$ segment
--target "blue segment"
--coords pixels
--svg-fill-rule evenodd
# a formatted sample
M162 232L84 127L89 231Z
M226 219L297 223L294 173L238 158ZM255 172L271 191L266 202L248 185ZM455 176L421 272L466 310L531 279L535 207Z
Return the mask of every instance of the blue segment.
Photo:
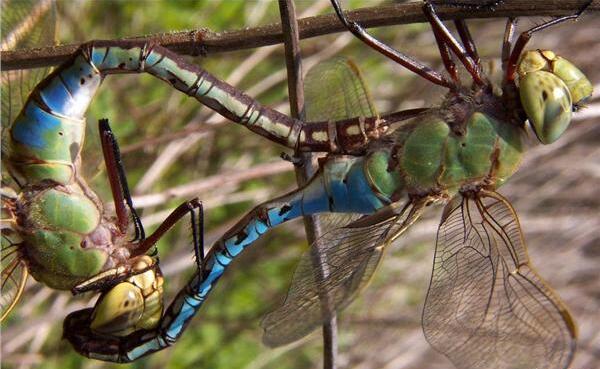
M74 103L71 92L67 90L66 84L65 86L59 78L54 78L49 81L48 85L39 92L45 104L53 111L63 115L67 115L70 108Z
M90 58L92 63L97 66L101 64L103 62L107 49L104 47L99 48L95 47L94 46L91 50L91 56Z
M78 57L73 65L69 68L61 72L60 75L63 81L67 88L72 94L76 94L80 88L84 88L91 78L98 77L96 70L84 59L82 57Z
M187 299L185 299L180 310L173 321L171 322L167 331L167 335L174 338L178 336L181 332L186 322L194 316L197 310L198 309L192 306L188 303Z
M47 113L40 108L33 100L29 100L23 112L18 116L13 125L12 130L12 135L15 141L24 145L42 149L48 146L47 140L44 136L49 132L55 131L61 124L61 120L55 116Z
M349 196L349 210L341 210L344 211L350 211L365 214L369 214L385 206L375 193L372 190L364 173L364 169L362 165L354 165L351 169L347 176L347 187L349 194L356 194L353 196Z
M163 55L154 51L153 51L149 53L146 58L146 65L149 66L154 66L163 56Z
M231 258L221 253L215 255L216 260L218 261L219 265L215 264L215 269L212 270L214 270L218 267L222 268L226 266L231 262Z
M130 351L127 355L130 359L134 360L142 356L146 353L149 352L153 352L159 350L161 347L156 339L152 339L152 340L144 343L143 345L136 347Z

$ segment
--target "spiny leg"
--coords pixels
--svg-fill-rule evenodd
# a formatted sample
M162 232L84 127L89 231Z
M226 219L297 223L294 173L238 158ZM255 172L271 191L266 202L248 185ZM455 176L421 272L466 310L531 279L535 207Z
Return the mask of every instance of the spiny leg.
M205 257L204 240L204 211L203 206L200 201L195 209L190 209L191 224L194 248L195 259L197 268L200 274L202 274ZM195 210L199 213L197 215Z
M469 55L465 49L452 35L437 15L432 5L427 1L425 1L423 7L423 11L431 26L436 37L436 40L443 42L452 50L464 66L477 84L482 85L487 84L481 73L480 67L473 58Z
M454 83L435 71L429 67L414 59L389 46L367 33L365 29L356 22L348 20L341 7L339 0L330 0L338 17L345 27L359 39L372 48L418 75L428 80L433 83L450 89L454 88Z
M200 213L202 214L201 219L203 222L203 208L202 203L197 197L180 205L175 209L171 213L161 224L156 230L156 231L147 238L139 242L132 254L134 256L145 254L151 247L157 243L159 239L183 217L189 213L193 222L195 222L196 216L194 212L196 209L200 209ZM196 225L192 224L193 231L192 232L195 244L199 241L198 237L203 234L203 231L198 231ZM199 249L195 248L196 257L201 256L200 260L204 258L203 251L200 256Z
M110 185L115 205L118 221L118 225L121 232L125 233L129 224L127 212L123 204L126 202L133 220L135 229L135 236L133 241L143 240L145 237L145 232L140 219L133 205L122 161L118 144L110 127L108 119L99 119L99 129L102 148Z
M526 31L522 32L517 40L508 60L505 79L506 83L513 83L515 78L518 61L525 47L532 36L535 33L550 27L572 19L576 21L589 6L593 0L589 0L576 14L561 17L545 22Z

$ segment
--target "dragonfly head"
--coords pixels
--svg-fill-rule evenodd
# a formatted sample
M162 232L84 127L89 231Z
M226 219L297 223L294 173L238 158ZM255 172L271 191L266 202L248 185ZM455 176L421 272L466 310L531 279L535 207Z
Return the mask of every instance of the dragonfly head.
M567 60L548 50L526 51L520 59L517 70L519 77L519 91L521 103L532 127L539 140L545 144L549 144L557 140L567 128L571 120L572 112L577 110L592 94L592 84L588 79L577 67Z
M145 270L141 273L134 274L102 293L92 312L90 327L94 332L116 336L125 336L138 330L155 328L161 318L163 309L163 278L157 263L148 256L142 256L133 268L133 272Z

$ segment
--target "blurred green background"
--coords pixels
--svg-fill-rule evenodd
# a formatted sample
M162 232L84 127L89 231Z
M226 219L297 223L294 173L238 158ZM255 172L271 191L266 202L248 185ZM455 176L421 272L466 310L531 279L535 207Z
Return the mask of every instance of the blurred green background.
M292 165L278 158L283 149L235 124L228 123L208 109L148 75L108 76L90 108L83 163L86 177L107 203L111 198L98 142L97 119L109 118L121 146L130 185L148 233L162 221L173 207L196 195L205 202L208 246L254 205L296 187ZM302 221L294 221L268 233L234 262L201 311L175 346L129 365L112 365L80 357L61 339L62 319L70 312L93 304L94 295L71 297L69 293L53 291L30 280L23 299L1 329L2 366L8 368L253 368L321 368L321 340L318 332L301 341L282 348L270 349L261 344L260 317L282 300L299 256L307 248ZM595 315L600 307L600 279L597 267L600 261L599 213L600 157L599 100L595 100L581 113L565 138L550 147L534 147L514 180L501 189L519 212L534 264L570 306L580 328L580 348L573 368L592 368L599 362L600 322ZM439 208L434 208L406 234L401 247L391 250L372 284L340 317L340 368L448 368L451 364L427 345L420 330L420 313L429 280ZM70 43L205 28L218 32L280 21L276 1L80 1L57 2L58 43ZM439 103L444 91L412 76L344 33L304 40L301 44L305 67L339 54L353 58L361 68L381 113ZM189 59L266 104L288 113L285 62L282 45ZM591 13L575 24L568 24L535 37L531 47L552 49L576 63L588 75L599 91L600 17ZM167 304L194 271L189 226L185 221L157 244L166 281ZM440 70L440 62L433 36L425 24L381 28L372 32L394 46ZM499 57L504 20L469 21L482 57ZM331 12L328 1L297 1L300 17ZM378 1L344 1L346 8L378 5ZM3 0L2 11L9 11L14 4ZM523 20L521 27L531 26L533 21Z

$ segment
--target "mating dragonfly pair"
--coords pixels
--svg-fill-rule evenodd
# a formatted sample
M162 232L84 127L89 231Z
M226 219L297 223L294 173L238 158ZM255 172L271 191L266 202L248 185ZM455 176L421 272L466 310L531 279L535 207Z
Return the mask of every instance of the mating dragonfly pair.
M378 116L352 64L341 60L321 65L308 75L307 89L317 95L321 83L341 77L352 79L355 92L335 91L346 107L335 114L317 107L318 97L307 99L307 124L268 108L162 47L138 42L113 41L88 43L38 85L7 133L5 163L20 192L5 198L3 218L11 225L3 235L3 254L14 258L3 271L3 293L12 297L3 311L7 313L18 298L29 270L36 280L58 289L102 292L95 307L70 314L64 322L65 336L79 352L89 357L126 363L175 343L233 259L272 227L300 216L322 213L356 213L351 223L331 230L317 242L329 275L318 277L313 259L305 255L297 269L286 302L263 320L264 342L275 347L303 337L352 300L371 278L386 248L414 222L428 204L447 200L438 232L433 274L423 314L423 327L428 341L461 368L568 367L575 345L575 326L564 305L531 267L516 214L506 199L494 191L517 170L523 151L527 120L541 143L554 143L566 129L573 113L592 92L591 83L573 64L549 51L523 51L532 33L580 15L559 18L525 32L514 42L515 19L508 19L503 46L504 80L497 90L483 73L479 56L464 21L455 21L461 42L455 39L438 18L432 5L425 3L423 9L433 29L447 74L441 74L376 40L355 23L345 18L337 1L331 2L344 25L364 42L420 76L449 90L441 106ZM85 113L104 77L109 74L149 72L228 118L273 141L300 151L329 153L314 176L306 186L254 208L203 255L201 203L196 199L182 204L147 238L132 204L116 141L106 121L100 123L102 147L116 208L116 218L104 213L103 206L80 173ZM162 304L162 279L156 257L146 255L170 227L190 213L198 271L165 311ZM472 86L461 84L452 53L472 76ZM348 95L360 97L350 103Z

